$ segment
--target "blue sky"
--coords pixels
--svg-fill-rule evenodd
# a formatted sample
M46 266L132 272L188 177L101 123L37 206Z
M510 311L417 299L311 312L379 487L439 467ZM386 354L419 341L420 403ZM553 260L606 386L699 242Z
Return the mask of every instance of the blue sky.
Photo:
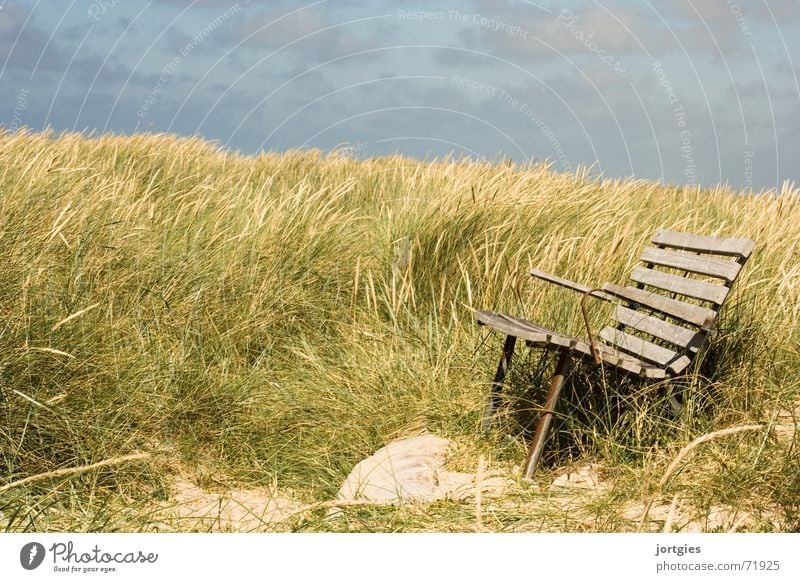
M720 182L751 189L777 188L800 177L800 0L561 0L469 0L440 2L232 0L70 1L0 0L0 126L122 133L141 131L200 135L244 153L293 148L348 148L353 156L366 157L398 152L421 158L468 155L477 158L548 159L565 172L590 163L606 176L633 176L667 183L712 185Z

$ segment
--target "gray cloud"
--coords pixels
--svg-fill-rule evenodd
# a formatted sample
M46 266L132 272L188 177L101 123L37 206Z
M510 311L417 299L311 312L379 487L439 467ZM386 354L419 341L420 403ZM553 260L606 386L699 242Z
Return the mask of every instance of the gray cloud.
M35 19L28 9L16 2L7 1L0 12L0 66L5 62L7 67L24 69L33 71L34 67L49 70L59 70L64 68L68 61L66 55L53 44L48 45L49 36L35 24Z

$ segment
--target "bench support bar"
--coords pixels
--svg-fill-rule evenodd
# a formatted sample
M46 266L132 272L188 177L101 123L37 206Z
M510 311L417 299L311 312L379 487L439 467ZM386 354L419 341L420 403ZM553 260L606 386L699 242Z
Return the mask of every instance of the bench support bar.
M513 355L517 338L509 334L505 340L504 346L495 376L492 385L492 390L490 399L485 409L481 425L481 430L486 431L490 427L494 413L500 404L502 387Z
M550 390L534 435L526 464L523 471L524 478L530 480L533 476L544 449L554 412L570 363L570 355L568 351L561 349L554 376L550 384Z

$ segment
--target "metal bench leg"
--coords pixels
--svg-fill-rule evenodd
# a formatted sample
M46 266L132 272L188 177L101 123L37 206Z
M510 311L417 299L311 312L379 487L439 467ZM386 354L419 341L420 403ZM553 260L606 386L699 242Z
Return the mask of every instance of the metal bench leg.
M563 385L570 361L570 353L564 349L560 354L556 367L555 373L551 381L549 393L532 441L527 461L524 470L524 479L532 479L539 460L543 452L552 420L553 414Z
M515 336L508 335L505 340L501 356L495 376L493 381L490 399L485 409L481 426L481 431L486 431L491 424L493 415L500 403L500 395L506 374L510 365L515 347L516 340Z

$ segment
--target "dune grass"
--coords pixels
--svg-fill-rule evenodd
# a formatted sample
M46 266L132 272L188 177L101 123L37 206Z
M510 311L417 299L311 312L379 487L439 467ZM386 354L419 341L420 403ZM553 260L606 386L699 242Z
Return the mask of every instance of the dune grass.
M613 476L616 488L595 503L591 520L526 509L541 490L522 486L484 518L484 528L499 531L613 531L625 528L615 516L624 501L678 493L701 509L720 504L769 512L777 519L750 529L800 528L800 474L793 411L800 410L800 195L790 184L781 192L739 193L723 186L707 189L592 177L587 169L572 175L556 174L546 165L520 166L459 160L424 162L395 156L362 161L310 151L243 157L202 141L165 135L101 136L20 132L0 134L0 484L135 453L153 453L147 462L117 464L59 479L37 480L0 493L0 531L148 531L154 527L148 507L167 496L170 471L190 470L218 486L279 484L311 503L331 498L354 464L394 438L427 429L457 440L464 452L452 462L474 469L480 455L509 472L524 459L526 427L541 398L552 361L537 352L523 353L511 372L508 402L493 433L480 437L477 428L502 338L473 324L472 309L505 310L580 334L576 297L526 276L532 266L582 282L624 281L650 235L658 228L752 238L759 244L720 316L719 331L695 375L681 381L687 404L680 418L668 413L666 384L646 385L581 367L565 391L554 440L539 476L545 485L555 469L582 459L602 463ZM471 531L475 518L472 508L445 502L425 509L367 508L348 510L351 520L334 523L313 512L292 525L292 529L383 531ZM708 432L752 423L766 428L704 443L659 487L659 480L682 447ZM592 314L598 321L609 315L599 305Z

